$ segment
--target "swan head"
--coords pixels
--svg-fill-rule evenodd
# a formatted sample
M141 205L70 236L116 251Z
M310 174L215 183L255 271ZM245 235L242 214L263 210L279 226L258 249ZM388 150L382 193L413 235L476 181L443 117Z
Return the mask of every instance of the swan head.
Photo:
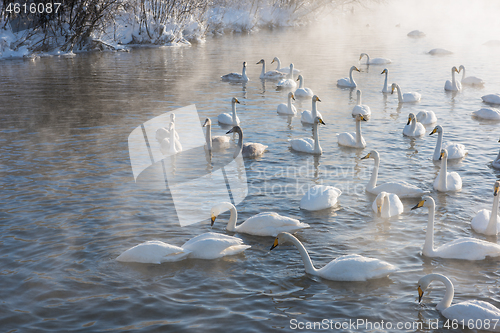
M302 75L299 75L296 81L302 80L303 79Z
M231 103L234 104L236 103L241 104L237 98L235 97L233 97Z
M289 98L293 99L294 101L295 99L295 94L294 96L293 92L289 92L288 97Z
M389 72L387 68L383 70L381 74L388 74L388 72Z
M423 207L431 208L435 206L435 204L434 199L430 196L423 196L421 201L418 204L411 208L411 210L414 210Z
M366 117L361 114L357 114L355 118L357 121L367 121Z
M171 122L175 122L175 113L171 113L170 117L171 121Z
M419 303L420 303L423 297L425 291L428 287L432 281L429 274L419 279L418 283L418 287L417 289L419 297Z
M322 124L322 125L326 125L323 120L319 117L316 117L315 119L315 123Z
M361 158L361 160L368 159L368 158L379 159L379 153L375 150L370 151L366 156L365 156Z
M317 95L314 95L312 99L313 104L315 102L321 102L321 101Z
M262 58L260 61L255 64L264 64L265 62L264 58L263 60Z
M376 198L376 204L378 213L381 213L381 209L384 203L384 202L388 197L388 193L383 191L381 192L380 192Z
M352 66L350 69L350 71L356 70L354 71L360 72L360 71L356 66Z
M358 89L356 93L358 95L356 96L361 96L362 92L361 94L361 90Z
M415 119L415 115L412 113L410 113L408 117L408 120L407 125L410 125L411 121Z
M232 204L231 204L228 202L223 202L212 207L211 210L211 226L213 226L215 221L218 216L219 215L224 212L231 208Z
M451 70L452 73L455 72L459 73L459 70L457 70L456 66L453 66Z
M368 58L368 54L365 53L361 53L359 59L360 60L361 60L363 56L367 56Z
M272 250L278 246L279 245L285 243L288 238L293 237L292 235L286 232L280 232L275 239L271 248L269 249Z
M244 62L243 63L243 67L246 67L246 64L248 63Z
M175 129L175 123L171 122L169 124L169 131L174 131Z
M448 155L448 153L446 149L441 149L441 151L439 159L440 160L444 159L442 158L447 159Z
M459 66L459 71L457 72L459 72L463 69L465 72L465 67L462 65Z
M435 127L429 135L431 135L437 133L442 133L443 130L441 126L439 125L435 126Z
M210 118L206 118L204 125L202 127L210 126L211 125L211 121Z
M494 187L494 196L497 196L500 188L500 181L496 181Z
M271 64L275 62L275 61L278 62L279 62L279 58L278 57L274 57L271 63Z
M235 126L229 130L226 134L234 133L238 133L242 134L242 130L241 130L240 126Z
M393 94L395 89L399 88L399 87L396 83L392 83L391 88L391 94Z

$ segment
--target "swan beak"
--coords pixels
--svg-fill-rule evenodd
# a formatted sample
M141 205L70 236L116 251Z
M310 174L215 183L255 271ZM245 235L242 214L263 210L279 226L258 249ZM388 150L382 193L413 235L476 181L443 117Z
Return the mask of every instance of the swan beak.
M201 127L206 127L209 121L209 119L207 118L203 126Z
M318 97L316 97L316 101L321 102L320 98ZM499 142L500 142L500 141L499 140Z
M235 98L235 102L239 104L241 104L237 98Z
M368 159L370 157L370 153L367 154L367 155L361 158L361 160L366 159Z
M420 303L422 299L424 293L421 288L422 287L418 286L419 302Z
M411 210L412 210L423 207L425 200L421 200L418 204L411 208Z
M326 124L320 117L319 122L321 124L326 125Z
M495 187L494 192L494 196L497 196L499 191L499 187Z
M295 98L295 94L294 96L293 92L291 96L293 100L297 100Z
M439 161L440 160L444 157L444 153L443 151L440 155Z
M212 213L211 220L211 226L213 226L215 221L217 217L218 216L216 216L213 214Z
M278 239L277 237L274 241L274 242L271 248L269 249L272 250L279 245L278 243Z
M433 130L429 135L435 134L437 131L437 130L435 127Z
M455 68L455 70L458 74L460 71Z
M229 134L234 132L234 126L233 128L229 130L226 134Z
M394 92L394 88L392 88L391 93L392 95Z
M273 59L271 63L272 64L276 61Z
M382 73L381 74L387 73L386 72L385 68Z
M367 121L365 117L362 115L360 115L360 119L364 121Z
M355 70L359 72L362 72L356 67L355 66Z

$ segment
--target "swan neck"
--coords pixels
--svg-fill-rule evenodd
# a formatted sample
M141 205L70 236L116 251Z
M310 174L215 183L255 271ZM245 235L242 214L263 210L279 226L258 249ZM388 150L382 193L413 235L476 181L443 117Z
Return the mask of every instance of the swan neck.
M287 240L291 242L295 245L299 252L302 258L305 268L306 273L316 275L317 271L318 270L314 267L307 251L303 245L298 239L291 235L287 235Z
M398 93L398 99L400 103L403 103L403 99L400 87L398 86L400 85L396 85L397 95Z
M388 91L388 74L386 71L385 75L385 79L384 84L383 91L386 92Z
M312 105L312 116L313 122L317 116L317 101L313 100ZM499 154L500 156L500 153Z
M462 77L462 82L466 76L466 72L465 68L462 68L463 72Z
M380 159L378 156L375 156L374 159L374 166L370 180L368 184L367 188L372 189L376 187L377 180L378 176L379 167Z
M277 61L277 66L276 70L279 70L281 67L281 62L278 58Z
M291 111L292 103L292 98L289 94L288 99L288 103L287 107L289 112Z
M362 135L361 134L361 120L357 119L356 120L356 144L359 145L361 144Z
M226 203L225 208L229 208L230 212L230 216L226 230L231 231L235 231L237 230L236 226L237 216L237 212L236 208L233 204L229 203Z
M447 158L443 157L441 161L441 168L439 172L438 189L440 189L442 191L446 191L447 189Z
M235 158L240 154L242 150L242 146L243 136L241 129L237 128L238 137L238 141L236 150L234 154L233 153L233 158Z
M318 122L315 121L313 126L313 130L314 148L314 152L317 153L321 153L322 150L321 149L319 141L319 126Z
M430 274L431 281L436 280L441 282L445 285L446 289L445 294L442 300L437 304L436 308L440 311L442 311L450 307L453 300L454 294L454 287L451 281L446 277L442 275L438 274Z
M357 94L357 105L361 105L361 94Z
M304 77L300 76L299 81L299 89L303 88L303 78Z
M356 84L355 83L355 82L352 75L354 69L352 68L351 67L349 74L349 78L352 85Z
M438 138L437 140L435 149L433 159L435 160L439 160L439 156L441 151L443 135L443 131L442 131L438 133Z
M173 154L177 153L176 152L175 144L176 144L175 128L173 125L172 128L170 132L170 152Z
M416 118L413 118L410 124L410 130L413 134L415 131L417 126L416 125L417 123Z
M265 66L265 62L262 63L261 77L262 77L264 76L266 71L265 68L266 64Z
M423 254L426 256L432 256L434 253L434 228L435 208L435 204L433 203L432 202L431 207L428 207L429 211L428 218L428 222L425 241L423 249Z
M456 86L455 72L456 71L452 70L452 87Z
M495 197L494 195L493 206L491 212L490 218L489 222L485 231L485 233L490 235L498 233L497 232L498 214L498 210L500 194L499 192Z
M207 146L208 150L212 150L212 146L211 131L211 126L212 125L208 124L206 126L206 138Z
M236 122L237 117L236 110L236 104L234 101L232 104L232 121L233 126L236 126L237 124L237 120Z
M242 77L245 79L247 79L246 70L246 66L244 66L242 72Z

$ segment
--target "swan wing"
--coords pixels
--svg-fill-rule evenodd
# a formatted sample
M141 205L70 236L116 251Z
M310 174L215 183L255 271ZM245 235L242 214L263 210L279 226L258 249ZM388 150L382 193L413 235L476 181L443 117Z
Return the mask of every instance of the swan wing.
M500 94L489 94L481 97L484 102L492 104L500 104Z
M383 261L354 254L355 255L348 255L340 257L327 264L327 265L318 270L318 275L323 278L336 281L365 281L371 279L382 278L397 270L395 266Z
M170 262L182 260L189 255L190 251L177 246L168 244L158 240L148 241L137 245L127 250L115 259L121 262L129 262L148 263L159 264L163 262Z
M228 255L232 255L241 252L250 247L249 245L244 245L242 240L238 238L221 234L209 232L195 237L191 239L182 245L183 249L191 251L189 255L190 258L211 259L219 258Z
M500 332L500 326L497 324L495 327L495 322L500 322L500 309L499 309L491 304L483 301L477 300L472 300L458 303L451 306L443 310L442 313L446 318L459 321L463 320L468 323L469 319L475 323L481 321L482 325L486 324L486 320L490 321L490 329L496 332Z
M356 147L356 133L354 132L345 132L337 134L338 138L338 144L344 146L352 147Z
M418 121L424 125L427 125L432 124L437 122L437 117L436 117L434 112L433 111L429 111L423 110L419 112L416 117Z
M238 73L232 72L234 73L231 73L221 76L222 80L235 81L240 81L244 80L243 75Z
M460 144L451 142L447 142L442 144L442 148L446 149L448 152L448 159L457 159L462 158L466 156L468 152L463 144Z
M277 87L284 88L295 88L297 84L296 83L294 80L288 79L283 79L278 82Z
M249 218L239 226L237 228L238 232L261 236L272 236L276 237L280 232L287 232L292 233L298 230L309 227L307 223L302 223L296 219L280 215L274 212L263 212Z
M475 117L488 120L500 120L500 110L493 108L482 108L482 109L475 111L472 112L472 115Z
M500 256L500 245L482 240L473 238L461 238L445 244L434 250L435 256L443 258L473 260L482 260L489 256L490 257L496 257Z
M313 97L314 95L313 91L309 88L299 88L294 92L295 96L300 98Z
M338 197L342 194L341 190L332 186L316 185L312 187L305 193L300 202L300 208L311 211L315 211L325 209L334 206L337 202Z
M461 81L462 84L471 85L476 85L480 86L484 85L485 82L480 78L473 76L468 76L470 77L466 77L463 79Z
M244 143L242 149L242 153L243 157L256 157L262 155L268 147L269 146L258 143Z
M429 191L425 191L421 189L414 185L401 181L403 182L390 182L379 185L372 189L367 189L367 191L373 194L377 195L383 191L396 194L400 198L411 198L420 197L425 194L430 193Z
M287 74L277 70L272 70L263 74L260 78L263 79L267 79L276 80L285 78Z
M356 87L356 84L352 84L349 78L344 78L337 80L337 85L341 87Z
M314 140L310 138L302 138L298 139L290 139L289 142L292 149L301 152L305 152L309 153L314 151Z

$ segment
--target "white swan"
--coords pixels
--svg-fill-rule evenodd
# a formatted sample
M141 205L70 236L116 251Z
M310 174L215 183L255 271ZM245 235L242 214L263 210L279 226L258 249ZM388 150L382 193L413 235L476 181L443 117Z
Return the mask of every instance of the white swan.
M320 117L316 117L313 127L313 139L309 138L291 139L288 140L292 149L296 151L301 152L313 154L318 154L318 155L322 154L322 150L320 146L319 139L319 131L318 124L326 125Z
M483 101L483 102L491 104L500 104L500 94L489 94L481 97Z
M399 103L410 103L419 102L421 99L421 94L414 92L402 93L399 85L395 83L392 84L391 94L393 94L395 89L396 91L397 89L398 99Z
M312 211L316 211L325 209L334 206L337 202L338 197L342 194L341 190L337 188L332 186L318 185L314 185L307 191L301 199L299 207L306 210Z
M250 247L249 245L244 245L241 239L234 237L210 232L195 237L185 243L180 247L162 242L157 240L144 242L133 247L127 250L115 259L121 262L132 262L160 264L164 262L172 262L190 258L213 259L229 255L233 255L241 252Z
M236 223L238 218L236 207L232 204L228 202L224 202L214 206L211 210L211 220L212 226L220 213L230 210L230 217L227 225L226 230L233 232L243 233L260 236L271 236L276 237L281 232L288 232L292 233L305 228L309 228L308 223L302 223L296 219L280 215L274 212L263 212L251 217L244 222L237 226Z
M433 55L438 55L438 56L442 55L446 55L453 54L453 52L442 48L436 48L429 51L428 54Z
M389 193L382 191L377 196L375 200L372 205L372 208L375 213L380 213L382 218L387 218L398 215L402 213L404 209L403 205L401 201L397 195L393 193Z
M164 127L157 129L156 134L156 138L160 145L161 147L162 142L164 139L168 139L167 142L170 142L171 138L170 131L170 123L168 127ZM175 127L174 125L175 143L175 149L178 151L182 151L182 147L178 133L175 131ZM170 117L170 122L174 124L175 126L175 114L171 112Z
M448 155L446 149L442 149L440 154L441 166L438 175L435 180L433 185L434 189L441 192L456 191L460 190L462 187L462 180L460 176L457 172L447 172L447 160Z
M265 61L266 60L262 59L256 64L262 64L262 68L261 73L259 77L260 79L264 79L277 80L284 78L286 75L287 74L280 71L275 70L271 70L266 72Z
M301 255L305 268L306 273L330 280L337 281L366 281L366 280L386 277L391 273L397 270L396 267L384 261L365 257L358 255L348 255L340 257L330 262L318 270L313 265L307 251L301 242L295 237L288 233L280 233L275 239L271 250L284 243L288 241L295 245Z
M297 85L294 79L293 72L293 67L294 67L293 63L291 64L290 65L290 73L292 73L293 74L288 74L288 78L282 79L277 83L277 87L279 88L286 89L292 89L296 88Z
M473 76L466 77L466 71L464 66L460 64L459 68L459 72L463 70L462 79L461 78L461 83L465 85L479 86L483 86L485 82L480 78Z
M363 115L359 114L355 117L356 123L356 132L345 132L337 134L338 140L338 145L345 146L353 148L362 148L366 147L366 143L364 138L362 137L361 128L361 121L366 121Z
M500 121L500 110L495 108L481 108L480 110L474 111L471 114L473 117L478 118L485 120Z
M235 158L242 152L242 157L247 158L253 158L261 156L269 146L258 143L247 143L243 144L243 135L242 130L239 126L235 126L225 134L238 133L239 137L236 150L233 156Z
M493 161L492 162L492 167L496 169L500 169L500 152L499 152L495 160ZM500 142L500 138L499 141L497 142Z
M236 108L235 104L237 103L240 104L239 100L237 98L233 97L231 101L232 113L232 114L227 113L223 113L219 115L218 116L218 122L222 124L231 125L235 126L240 124L240 121L236 113Z
M176 137L175 123L172 121L169 125L169 129L168 129L170 137L164 139L159 142L160 146L160 151L161 151L163 155L168 156L177 154L177 153L182 151L182 147L180 142Z
M229 146L230 141L230 137L228 136L216 136L212 137L211 134L211 122L210 118L206 118L206 120L203 126L204 127L206 127L206 137L207 149L211 151L213 147L216 150L225 148Z
M222 80L226 81L239 82L247 82L250 80L249 79L246 73L246 62L243 62L243 65L242 74L236 73L234 72L221 76Z
M362 56L366 56L367 58L366 64L369 65L377 65L388 64L392 63L392 60L385 58L372 58L370 59L369 55L366 53L361 53L360 56L359 60L360 60L364 57Z
M382 92L385 93L391 93L391 89L388 88L388 75L389 71L387 68L383 70L381 74L385 74L384 86L383 87Z
M424 125L429 125L433 124L437 122L437 118L434 112L433 111L421 110L416 116L417 120Z
M465 157L468 153L463 144L460 144L451 142L443 143L443 139L444 131L441 125L437 125L429 135L434 135L432 134L438 133L438 137L433 155L433 160L436 161L440 159L441 149L444 148L448 151L448 160L455 159L460 159Z
M366 120L370 119L371 114L371 110L369 106L361 104L362 102L362 92L358 88L357 93L357 104L352 110L352 117L356 117L356 115L361 114Z
M283 103L279 104L277 108L277 113L281 114L294 115L297 113L295 106L292 103L292 99L295 100L295 96L294 96L293 92L289 92L288 95L288 99L287 104Z
M500 256L500 245L482 240L473 238L461 238L447 243L437 248L434 248L434 226L435 204L434 199L429 196L424 196L418 204L412 208L412 210L423 207L427 207L429 211L429 215L426 233L425 243L424 244L422 254L427 257L437 257L451 259L478 260L484 260L487 256L492 257L496 257Z
M277 66L276 70L282 72L286 74L290 74L290 67L285 67L281 68L281 62L279 58L275 56L271 63L277 62ZM293 74L296 75L300 73L300 70L295 68L293 70Z
M407 124L405 125L403 129L403 133L405 136L414 137L420 137L424 135L425 135L425 127L419 122L417 120L414 114L410 113L409 115Z
M317 109L317 102L322 102L316 94L312 99L312 111L308 110L303 111L301 114L301 122L303 123L310 124L314 124L314 122L317 116L318 117L323 118L321 114Z
M390 182L386 183L376 186L378 175L380 160L379 154L376 150L372 150L372 151L362 158L361 160L370 158L374 158L374 168L369 182L366 187L366 191L372 194L377 195L383 191L396 194L400 198L409 198L420 197L425 194L430 192L428 191L424 191L417 187L406 182L401 181L399 182Z
M454 295L454 287L451 281L445 276L441 274L434 274L429 274L419 279L418 284L419 303L421 302L424 292L432 281L440 281L445 285L446 289L443 299L437 304L436 309L445 317L458 323L465 323L465 327L467 327L468 323L474 323L474 325L481 325L482 329L493 331L500 332L500 327L498 323L500 320L500 309L487 302L476 300L466 301L451 305Z
M426 36L427 35L423 32L418 30L414 30L410 32L406 35L409 37L416 38L421 38Z
M492 210L483 209L478 212L471 222L471 227L475 232L487 235L497 235L500 231L500 224L497 222L500 220L500 216L498 215L499 197L500 199L499 191L500 185L500 181L496 181L494 187L494 196Z
M455 77L455 72L457 73L459 72L455 66L453 66L451 70L452 80L448 80L445 82L445 86L444 89L448 91L460 91L462 87L461 88L461 84Z
M361 71L355 66L352 66L349 71L349 76L348 78L344 78L337 80L337 86L342 87L356 88L356 83L353 78L352 76L352 72L355 70L359 72Z
M297 81L299 81L299 88L295 91L295 95L299 98L312 98L314 94L313 95L313 91L309 88L304 87L303 79L303 75L299 75Z

